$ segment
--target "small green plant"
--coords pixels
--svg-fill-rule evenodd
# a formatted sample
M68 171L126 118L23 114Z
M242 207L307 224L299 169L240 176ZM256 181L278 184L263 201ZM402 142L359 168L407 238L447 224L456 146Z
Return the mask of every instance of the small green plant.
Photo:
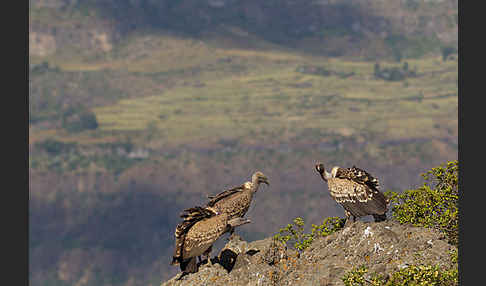
M325 219L324 218L323 224L319 225L312 224L312 228L311 233L313 237L320 236L326 236L331 234L343 228L346 221L346 219L345 218L333 217L329 217Z
M384 279L382 276L375 274L371 275L369 278L365 276L368 271L367 267L363 265L362 266L355 268L348 272L341 278L344 283L344 285L349 286L366 285L379 286L384 285Z
M446 164L433 168L422 175L426 181L423 186L413 190L407 190L400 194L393 192L386 192L386 196L389 198L392 205L392 217L401 223L409 223L415 226L419 226L436 228L445 233L448 239L449 243L456 245L458 244L458 176L458 161L451 161Z
M303 219L299 217L294 219L293 224L288 223L286 227L279 230L279 233L274 236L275 239L285 244L290 241L293 242L293 246L298 250L301 251L308 247L311 243L313 239L312 234L304 234L304 224L305 224Z
M368 270L365 266L361 266L359 267L354 269L348 272L341 278L345 285L348 286L360 285L364 285L365 281L364 275L368 272Z
M458 252L457 248L455 249L453 249L449 252L451 260L452 263L457 264L458 262Z
M294 219L293 224L289 224L284 228L279 229L279 233L274 236L275 239L287 245L289 241L293 243L293 247L298 250L301 251L309 247L314 239L320 236L326 236L339 230L344 227L345 219L337 217L331 217L324 219L323 223L319 225L312 224L311 233L304 233L304 220L299 217Z
M384 285L393 285L391 286L400 285L458 285L458 273L457 268L453 268L445 270L435 265L411 265L396 272L392 274L389 280Z

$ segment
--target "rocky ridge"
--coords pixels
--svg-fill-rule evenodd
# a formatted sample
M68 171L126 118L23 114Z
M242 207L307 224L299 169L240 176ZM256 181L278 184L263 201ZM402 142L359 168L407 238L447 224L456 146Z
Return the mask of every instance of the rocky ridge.
M300 253L285 246L269 237L263 240L248 242L236 235L229 241L215 257L211 259L213 265L209 266L204 260L198 272L181 277L180 273L164 283L160 286L192 285L344 285L342 278L348 271L364 265L369 269L369 273L378 273L385 276L411 265L438 265L446 269L452 267L450 252L458 248L447 243L444 235L433 229L404 225L391 220L379 223L359 221L333 234L315 239L309 247Z

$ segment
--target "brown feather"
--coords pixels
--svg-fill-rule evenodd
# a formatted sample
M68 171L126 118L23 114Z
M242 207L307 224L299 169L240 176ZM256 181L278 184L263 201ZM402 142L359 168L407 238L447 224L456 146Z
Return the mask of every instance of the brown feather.
M387 210L387 201L383 194L377 189L378 185L378 180L374 178L368 173L354 166L348 169L341 168L337 169L335 178L328 179L328 185L331 196L338 203L342 205L345 210L349 212L355 217L361 217L367 215L384 215Z
M356 182L362 184L364 184L373 189L378 189L379 185L379 183L377 179L367 172L366 171L356 167L357 166L354 166L350 168L339 168L336 173L336 177L339 178L348 179Z
M219 201L234 194L242 191L245 189L244 185L242 185L237 187L236 187L222 192L214 196L209 196L207 197L211 200L206 204L209 206L213 206Z
M184 219L181 223L178 224L175 231L176 245L174 252L173 258L171 264L175 265L182 262L182 253L186 234L194 224L206 218L209 218L217 214L214 211L204 208L198 206L186 209L181 213L180 217Z

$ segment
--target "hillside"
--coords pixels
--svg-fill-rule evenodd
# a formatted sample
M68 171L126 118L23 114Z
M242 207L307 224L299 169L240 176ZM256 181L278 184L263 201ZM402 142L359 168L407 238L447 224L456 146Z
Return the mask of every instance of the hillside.
M387 221L382 223L358 222L337 232L313 241L309 247L300 253L287 248L275 241L270 237L263 240L248 242L238 236L226 243L219 253L214 253L214 266L201 265L198 272L180 278L180 274L161 284L162 286L191 285L338 285L345 285L342 278L347 274L364 266L366 270L364 278L371 282L372 274L379 274L390 279L395 272L421 265L425 267L438 266L439 271L446 271L455 267L451 257L451 252L457 252L456 246L451 245L446 242L443 235L431 229L401 225L392 221ZM438 285L455 285L450 281ZM364 283L352 285L375 285Z
M293 218L302 217L310 224L328 216L341 215L342 210L332 201L313 167L316 160L345 167L356 165L367 170L379 179L383 190L404 190L422 183L419 173L442 162L457 159L458 110L457 1L363 1L358 5L351 1L203 1L124 1L30 0L29 7L29 281L32 285L156 285L176 274L178 270L168 265L173 245L173 232L181 209L205 202L206 196L243 183L257 170L265 172L272 186L262 189L247 215L260 218L240 231L247 241L260 240L271 235ZM444 59L445 48L453 52Z

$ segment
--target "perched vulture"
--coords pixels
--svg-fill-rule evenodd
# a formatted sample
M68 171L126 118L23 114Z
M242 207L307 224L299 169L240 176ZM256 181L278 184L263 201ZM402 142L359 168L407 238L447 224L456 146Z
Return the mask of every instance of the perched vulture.
M196 258L204 254L208 256L208 261L210 264L209 254L211 250L213 243L222 235L235 227L251 222L250 220L241 218L230 219L228 214L224 213L219 214L218 212L210 208L204 208L198 206L184 210L180 216L184 220L177 225L175 233L176 243L174 254L171 264L174 265L180 264L180 268L183 273L179 279L187 273L195 273L198 269Z
M207 203L207 207L211 208L220 213L225 213L229 215L230 219L244 216L249 209L253 196L257 191L261 182L269 185L267 177L262 172L258 171L252 175L252 182L246 182L242 185L222 192L214 196L207 196L211 200ZM230 233L233 235L234 229L230 229Z
M325 182L327 182L329 191L332 198L344 208L348 224L351 215L353 218L353 223L357 218L371 214L374 218L375 222L386 220L386 213L388 209L388 202L384 195L378 190L379 184L378 180L365 171L356 167L348 168L333 167L330 174L326 171L322 163L318 163L315 167L317 171Z

